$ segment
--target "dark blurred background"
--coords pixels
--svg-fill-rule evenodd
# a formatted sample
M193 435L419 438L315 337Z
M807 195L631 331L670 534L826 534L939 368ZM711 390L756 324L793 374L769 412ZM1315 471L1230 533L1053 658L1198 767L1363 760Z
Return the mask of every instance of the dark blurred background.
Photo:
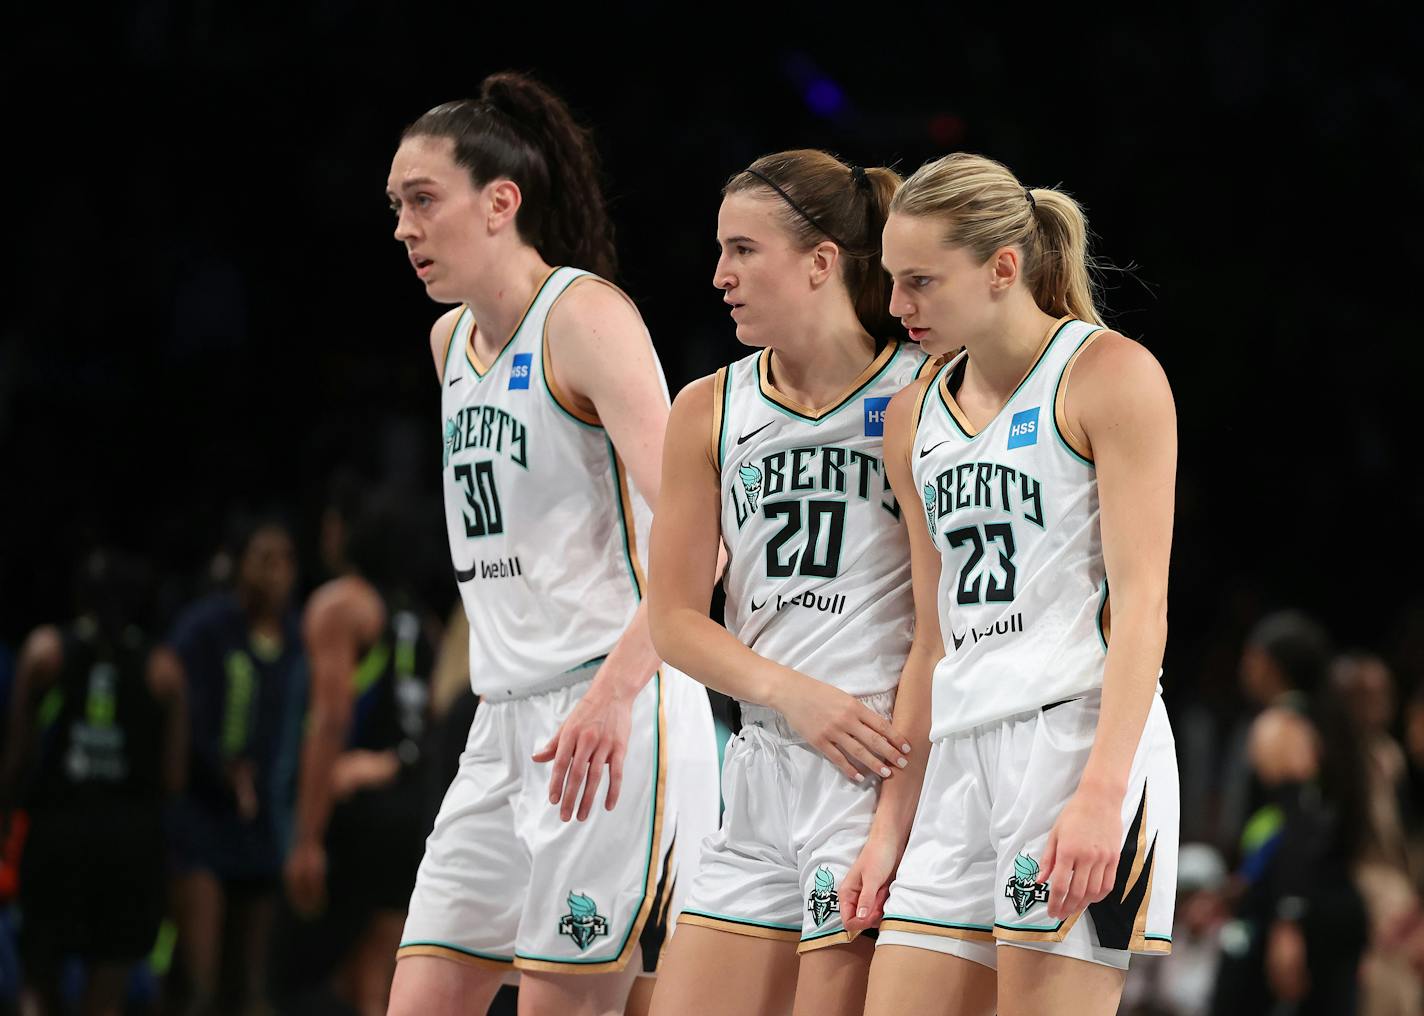
M436 315L393 237L383 183L402 127L438 101L477 94L483 75L506 67L534 72L596 129L618 234L622 284L642 308L673 390L742 354L711 280L720 184L764 152L808 145L905 173L951 149L1003 160L1030 186L1062 185L1083 203L1096 236L1110 324L1152 349L1174 385L1180 424L1179 490L1164 687L1182 745L1196 715L1202 752L1249 710L1237 682L1237 658L1250 627L1275 608L1299 608L1323 623L1337 646L1363 648L1386 659L1401 703L1424 681L1424 594L1416 583L1424 493L1416 442L1421 356L1414 303L1424 162L1419 20L1379 4L1317 10L1286 2L1204 4L1122 14L1108 7L1072 9L1047 20L1021 7L887 6L799 11L800 24L778 25L748 6L682 9L477 7L456 16L426 5L140 0L93 10L9 11L0 49L10 239L0 256L0 644L13 652L33 626L71 616L74 566L94 546L118 547L148 559L162 583L144 626L162 634L184 602L216 582L213 560L237 516L278 512L293 528L303 593L321 578L320 521L338 474L400 499L424 524L427 601L441 614L454 604L438 493L439 415L426 334ZM1216 812L1184 815L1185 835L1212 839Z

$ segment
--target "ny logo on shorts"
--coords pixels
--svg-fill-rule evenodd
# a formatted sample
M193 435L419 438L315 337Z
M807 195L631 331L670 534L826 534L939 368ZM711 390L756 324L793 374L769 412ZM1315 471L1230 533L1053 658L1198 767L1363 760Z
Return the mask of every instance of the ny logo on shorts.
M824 866L820 866L815 873L815 886L808 895L808 909L817 927L822 926L832 913L839 913L838 895L834 888L835 882L833 873Z
M1039 862L1029 856L1021 854L1015 858L1014 873L1006 884L1004 895L1012 900L1017 914L1022 916L1037 903L1044 903L1048 901L1050 889L1047 883L1039 884L1036 880L1040 870Z
M606 918L597 913L597 906L591 898L571 891L567 901L570 912L559 919L559 934L571 936L580 949L585 949L596 937L608 935L608 924Z

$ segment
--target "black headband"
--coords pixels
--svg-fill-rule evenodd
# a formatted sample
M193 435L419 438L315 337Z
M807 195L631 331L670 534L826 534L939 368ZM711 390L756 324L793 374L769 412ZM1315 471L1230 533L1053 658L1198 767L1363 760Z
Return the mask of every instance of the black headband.
M771 188L796 212L814 227L825 235L840 247L848 256L861 257L871 256L855 250L841 240L801 206L782 188L758 170L748 167L745 172L755 177Z

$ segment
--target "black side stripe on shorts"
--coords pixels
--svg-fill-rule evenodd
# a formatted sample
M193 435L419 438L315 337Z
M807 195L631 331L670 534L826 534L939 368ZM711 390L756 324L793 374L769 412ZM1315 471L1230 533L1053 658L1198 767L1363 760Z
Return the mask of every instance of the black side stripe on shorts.
M1046 712L1057 707L1079 700L1083 696L1076 696L1056 701L1041 707L1041 712Z
M1113 887L1106 898L1088 906L1102 948L1129 950L1138 914L1146 902L1147 889L1153 869L1155 850L1155 834L1148 848L1135 883L1129 889L1128 880L1134 868L1141 842L1145 817L1146 786L1145 782L1136 813L1127 832Z
M672 870L676 840L675 830L663 862L662 869L651 909L640 936L639 944L641 949L644 973L656 973L662 949L667 937L670 898L674 887Z

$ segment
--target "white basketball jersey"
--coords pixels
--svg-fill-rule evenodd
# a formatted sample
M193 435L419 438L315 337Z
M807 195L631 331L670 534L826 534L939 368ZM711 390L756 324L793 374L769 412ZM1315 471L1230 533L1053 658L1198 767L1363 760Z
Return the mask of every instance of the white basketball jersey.
M478 363L470 344L474 322L468 307L459 315L447 352L442 386L444 502L451 555L470 627L470 674L474 692L494 698L521 696L564 683L569 673L608 654L629 623L645 586L638 550L645 546L652 512L631 485L605 429L561 392L551 374L546 335L548 312L570 285L588 272L565 267L554 269L541 286L509 342L488 368Z
M721 473L721 529L730 558L724 577L727 628L756 653L861 697L896 687L914 629L908 545L883 463L883 417L890 398L916 377L928 360L916 349L893 342L881 351L840 400L816 415L784 397L769 384L769 350L754 354L721 369L715 377L712 457Z
M918 422L908 454L930 533L942 556L938 603L945 654L934 674L932 738L936 739L1101 688L1109 627L1108 594L1100 533L1098 492L1094 464L1071 447L1060 430L1056 408L1065 371L1077 350L1102 326L1063 318L1024 379L992 421L976 434L947 388L967 354L956 357L939 369L918 406Z

